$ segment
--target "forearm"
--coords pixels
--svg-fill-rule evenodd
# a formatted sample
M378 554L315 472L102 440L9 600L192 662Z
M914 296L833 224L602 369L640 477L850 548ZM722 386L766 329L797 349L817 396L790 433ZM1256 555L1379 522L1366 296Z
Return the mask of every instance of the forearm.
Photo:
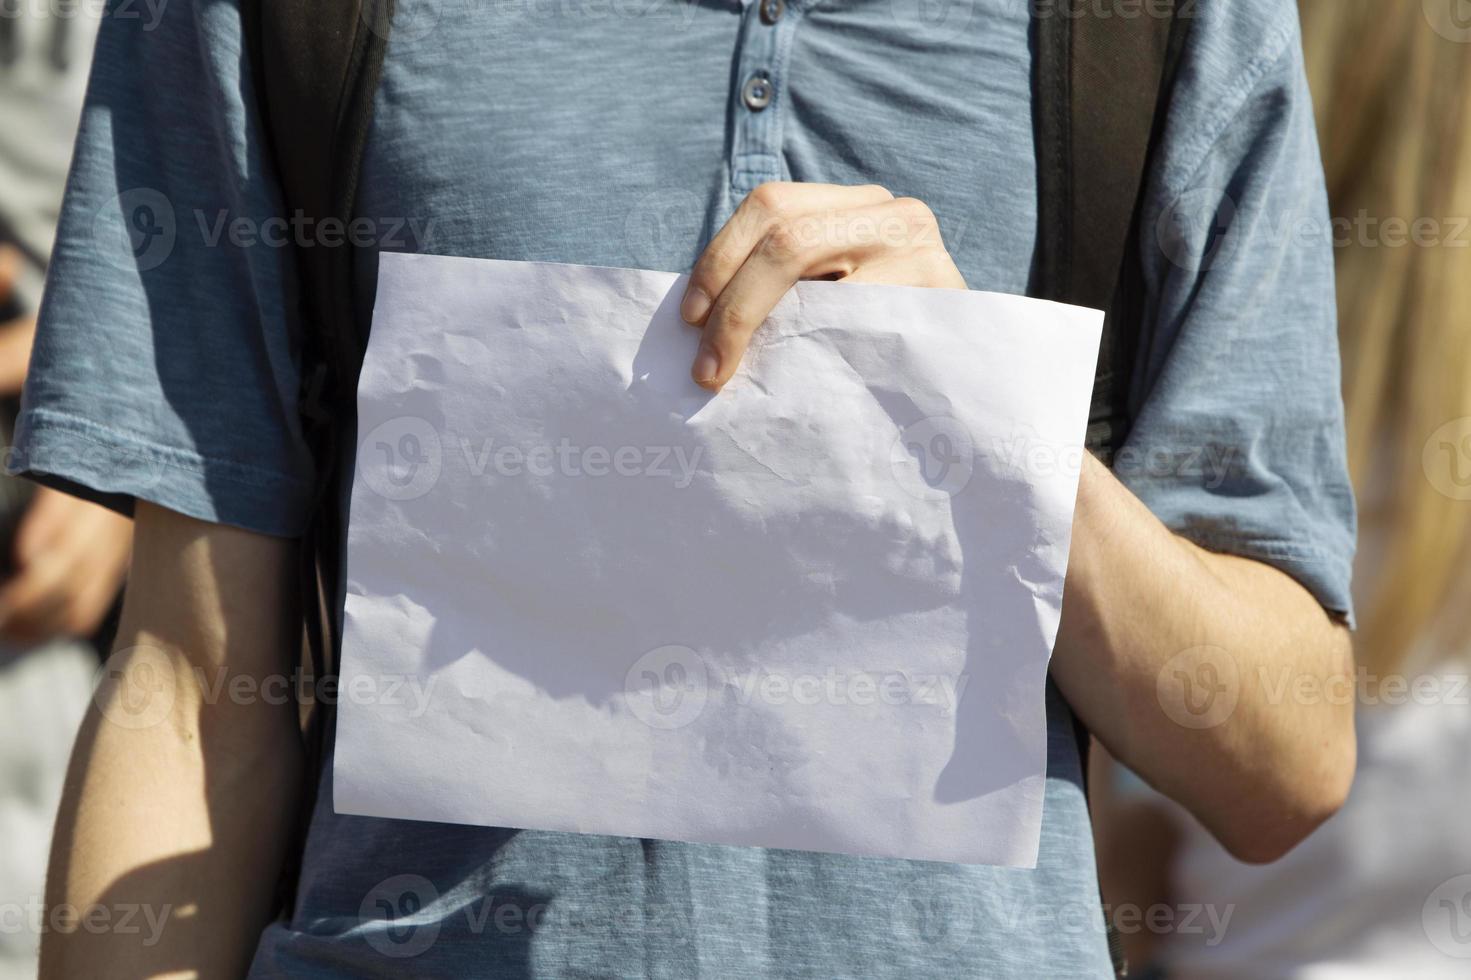
M1352 668L1347 632L1293 579L1263 563L1210 553L1171 533L1097 461L1088 456L1081 479L1061 627L1053 659L1052 675L1080 717L1111 752L1160 790L1192 811L1237 857L1266 861L1284 852L1338 807L1352 778L1354 750L1351 696Z
M294 662L295 636L291 613L289 545L226 531L140 504L138 546L117 647L74 749L54 841L46 898L49 926L42 943L41 977L197 975L204 977L244 975L261 929L271 917L280 863L294 826L302 756L295 707L284 686L267 695L256 685L271 673L283 678ZM56 928L66 909L104 909L113 923L132 910L132 929ZM229 679L251 675L253 684L231 689Z

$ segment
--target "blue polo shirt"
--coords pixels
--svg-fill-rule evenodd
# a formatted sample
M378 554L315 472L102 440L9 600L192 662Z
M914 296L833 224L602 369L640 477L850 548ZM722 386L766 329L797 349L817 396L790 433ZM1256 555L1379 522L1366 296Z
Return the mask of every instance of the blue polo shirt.
M1028 5L1020 0L785 0L785 4L726 0L399 0L357 200L367 290L377 249L685 271L750 189L769 179L878 184L931 205L957 266L974 289L1026 293L1032 274L1037 215ZM1050 703L1049 769L1039 867L1017 870L336 816L324 781L294 910L261 936L253 976L342 977L398 972L418 977L1088 977L1108 975L1091 840L1069 714ZM139 497L196 517L282 536L300 531L313 474L297 420L301 344L285 312L294 286L290 250L324 232L284 220L276 177L264 151L235 0L180 0L151 25L115 10L104 20L11 468L124 508ZM1132 433L1116 472L1167 525L1205 546L1277 565L1346 617L1354 511L1345 471L1327 209L1292 0L1198 0L1175 100L1148 185L1138 247L1148 288Z

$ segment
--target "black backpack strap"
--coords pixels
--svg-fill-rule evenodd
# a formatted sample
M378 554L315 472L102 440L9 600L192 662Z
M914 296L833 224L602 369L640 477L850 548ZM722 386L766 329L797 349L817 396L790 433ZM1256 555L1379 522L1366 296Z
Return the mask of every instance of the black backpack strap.
M301 344L303 429L316 466L316 482L300 551L300 601L313 678L334 674L341 636L335 601L341 581L342 519L339 489L342 441L355 424L355 390L367 339L354 311L355 249L343 231L354 215L359 169L370 125L395 0L241 0L243 27L257 91L257 104L288 219L301 221L313 233L312 246L293 248L298 282L293 311ZM332 705L313 701L306 729L307 761L297 845L282 876L282 903L289 915L307 829L314 808Z
M1156 0L1131 17L1097 15L1085 0L1033 0L1035 130L1038 167L1039 223L1033 294L1040 297L1108 311L1101 342L1087 437L1088 447L1107 464L1129 431L1129 383L1138 346L1142 274L1136 247L1139 202L1153 147L1157 142L1190 18L1179 14L1174 0Z
M1131 18L1091 14L1085 0L1034 1L1033 13L1034 75L1034 117L1038 179L1038 233L1032 293L1038 297L1106 310L1085 444L1108 464L1129 431L1131 382L1139 343L1144 289L1138 240L1140 203L1147 173L1160 137L1190 19L1179 13L1175 0L1162 0ZM1150 15L1149 9L1167 10L1168 16ZM1086 731L1079 747L1086 753Z
M1096 15L1084 0L1034 0L1033 17L1035 126L1039 222L1033 293L1040 297L1106 311L1087 428L1086 446L1108 465L1128 435L1131 418L1131 390L1142 324L1144 285L1138 242L1140 202L1147 174L1159 142L1190 20L1174 0L1146 6L1134 17ZM1086 795L1091 735L1075 715L1073 719ZM1107 920L1109 949L1117 976L1128 975L1118 935Z

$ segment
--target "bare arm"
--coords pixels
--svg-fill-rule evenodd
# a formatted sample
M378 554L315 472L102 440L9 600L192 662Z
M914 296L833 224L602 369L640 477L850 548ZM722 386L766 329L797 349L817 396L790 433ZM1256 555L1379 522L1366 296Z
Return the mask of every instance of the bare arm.
M142 502L137 505L135 551L115 655L82 728L72 758L53 845L46 899L50 926L42 940L41 978L244 975L261 929L271 917L279 867L294 826L301 768L299 728L289 686L229 688L228 678L289 678L300 649L294 590L293 542L197 521ZM86 914L117 924L131 908L130 929L86 927ZM58 929L67 907L78 909L81 927Z
M1355 766L1351 650L1346 628L1332 619L1297 581L1264 563L1208 552L1171 533L1091 455L1082 472L1061 625L1051 672L1074 710L1113 754L1163 793L1189 809L1236 858L1267 862L1282 855L1337 809L1347 794Z

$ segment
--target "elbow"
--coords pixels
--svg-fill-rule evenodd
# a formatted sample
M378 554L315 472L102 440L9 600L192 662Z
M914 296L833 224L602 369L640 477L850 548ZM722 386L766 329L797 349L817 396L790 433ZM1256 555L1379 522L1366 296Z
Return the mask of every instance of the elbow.
M1241 786L1241 806L1231 808L1231 825L1221 827L1215 836L1234 858L1248 864L1268 864L1283 857L1339 811L1346 802L1354 780L1357 761L1354 659L1348 633L1342 626L1335 626L1323 647L1322 695L1311 704L1293 704L1290 711L1310 713L1314 718L1299 717L1297 725L1267 727L1275 735L1259 742L1242 762L1240 771L1248 775Z
M1338 797L1326 797L1321 801L1285 812L1276 817L1237 831L1218 834L1219 842L1233 858L1245 864L1262 865L1273 863L1286 855L1337 812L1346 798L1346 794Z
M1346 734L1334 738L1331 745L1317 745L1311 759L1303 759L1300 766L1281 766L1264 782L1254 805L1242 808L1232 819L1210 829L1231 856L1244 863L1257 865L1271 863L1283 857L1340 810L1348 798L1356 767L1356 746L1350 717Z

